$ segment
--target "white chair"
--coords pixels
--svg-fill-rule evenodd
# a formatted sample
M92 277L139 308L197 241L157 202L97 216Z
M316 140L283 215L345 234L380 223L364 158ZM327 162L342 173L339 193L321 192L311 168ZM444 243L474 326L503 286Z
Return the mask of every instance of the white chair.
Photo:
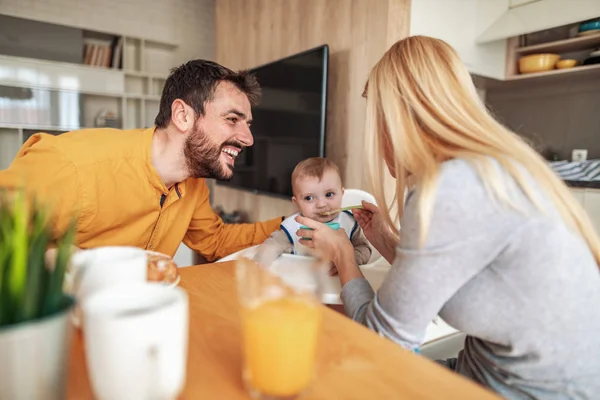
M250 247L229 255L218 260L217 263L220 262L234 261L236 259L240 257L253 258L258 248L258 244L254 246Z

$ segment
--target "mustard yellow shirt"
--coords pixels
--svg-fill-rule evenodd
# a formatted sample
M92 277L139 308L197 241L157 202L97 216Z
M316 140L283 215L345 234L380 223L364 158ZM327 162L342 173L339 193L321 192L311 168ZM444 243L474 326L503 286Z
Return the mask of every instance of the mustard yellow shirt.
M204 179L188 179L170 188L166 187L151 163L151 146L154 128L129 130L101 128L68 132L58 136L39 133L27 140L8 169L0 171L0 187L24 186L41 200L53 207L55 232L62 232L72 218L76 216L77 230L76 244L82 248L110 245L129 245L173 255L182 241L189 247L212 261L252 245L261 243L280 225L282 218L254 224L225 224L213 211L209 202L209 191Z

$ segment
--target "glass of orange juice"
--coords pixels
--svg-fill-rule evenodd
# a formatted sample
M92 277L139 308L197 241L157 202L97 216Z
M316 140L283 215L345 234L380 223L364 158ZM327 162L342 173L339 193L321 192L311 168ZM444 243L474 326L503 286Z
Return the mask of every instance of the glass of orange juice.
M252 398L265 400L294 399L306 391L313 379L315 371L317 348L321 332L322 310L320 299L320 289L323 277L327 274L327 263L317 257L284 256L267 266L245 258L238 259L236 268L242 323L244 360L243 373L244 382Z

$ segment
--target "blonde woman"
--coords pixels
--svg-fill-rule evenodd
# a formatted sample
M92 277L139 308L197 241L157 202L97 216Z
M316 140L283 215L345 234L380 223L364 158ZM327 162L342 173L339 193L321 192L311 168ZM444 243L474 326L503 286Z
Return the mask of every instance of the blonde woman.
M314 229L297 231L298 236L312 238L302 243L328 253L336 265L343 288L342 298L347 315L410 350L420 347L427 325L439 313L445 321L468 335L459 358L444 362L447 366L510 399L597 399L600 395L600 242L583 210L543 160L521 138L494 120L477 96L471 77L454 50L443 41L426 37L409 37L394 44L371 71L366 91L367 112L366 133L368 173L378 204L384 204L384 162L396 182L395 191L402 229L400 235L386 207L381 209L369 204L355 215L368 239L393 266L378 292L374 293L356 265L347 235L301 217L297 221ZM403 204L407 176L416 182Z

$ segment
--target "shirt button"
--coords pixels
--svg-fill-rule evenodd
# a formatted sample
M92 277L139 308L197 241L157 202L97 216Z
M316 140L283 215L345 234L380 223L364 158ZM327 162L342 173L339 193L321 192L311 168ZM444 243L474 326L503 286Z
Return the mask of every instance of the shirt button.
M151 243L149 246L149 249L152 249L153 247L153 246Z

